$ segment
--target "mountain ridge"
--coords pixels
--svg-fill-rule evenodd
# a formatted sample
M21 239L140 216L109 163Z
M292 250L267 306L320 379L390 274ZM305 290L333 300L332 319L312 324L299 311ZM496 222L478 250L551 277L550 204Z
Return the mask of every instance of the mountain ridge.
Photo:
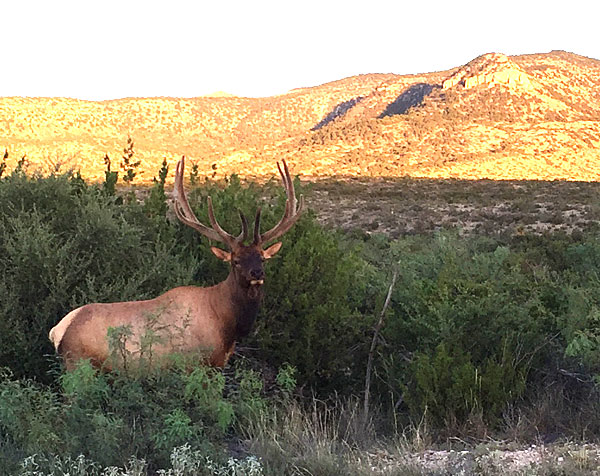
M408 175L418 177L455 178L600 180L600 61L561 51L514 56L491 52L450 70L408 75L368 73L264 98L247 98L225 95L184 98L126 98L98 101L63 98L34 98L0 97L0 146L9 150L8 170L25 154L31 169L52 170L80 169L84 178L102 180L106 153L118 164L128 135L134 140L136 156L142 163L138 181L151 181L165 156L172 164L180 155L187 155L205 177L218 178L234 173L248 177L272 177L274 161L285 158L292 164L294 172L309 177L394 177Z

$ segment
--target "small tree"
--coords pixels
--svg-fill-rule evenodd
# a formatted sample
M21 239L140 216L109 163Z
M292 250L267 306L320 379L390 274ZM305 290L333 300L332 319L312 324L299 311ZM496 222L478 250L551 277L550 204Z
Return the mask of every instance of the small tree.
M18 174L25 174L26 170L27 170L28 164L26 156L26 154L24 154L18 162L14 172Z
M106 166L105 175L105 179L103 187L104 192L108 195L114 196L116 192L116 184L118 180L118 172L111 171L111 161L108 155L109 154L105 154L104 161Z
M193 187L194 186L198 183L199 169L198 164L194 162L191 167L190 178L190 183Z
M166 158L163 158L163 160L161 168L158 173L158 179L155 177L153 178L153 182L158 185L162 186L162 187L164 191L164 187L168 173L168 169L169 169Z
M143 205L147 213L161 217L166 215L167 208L165 190L165 184L169 169L166 158L163 158L162 166L158 173L158 180L155 176L153 179L154 184L151 190L150 195Z
M130 184L133 180L137 173L136 170L141 164L141 161L133 162L134 150L134 143L131 137L129 135L127 139L127 144L123 151L124 151L122 159L121 167L124 171L123 179L126 183Z

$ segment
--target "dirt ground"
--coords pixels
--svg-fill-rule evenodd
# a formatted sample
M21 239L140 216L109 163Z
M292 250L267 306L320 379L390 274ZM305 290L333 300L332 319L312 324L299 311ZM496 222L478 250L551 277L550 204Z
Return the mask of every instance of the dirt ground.
M403 453L400 456L382 452L368 454L373 474L395 474L441 476L459 475L516 476L554 475L575 476L600 474L600 449L599 445L566 443L549 446L535 444L518 448L514 443L491 442L466 450L427 450Z

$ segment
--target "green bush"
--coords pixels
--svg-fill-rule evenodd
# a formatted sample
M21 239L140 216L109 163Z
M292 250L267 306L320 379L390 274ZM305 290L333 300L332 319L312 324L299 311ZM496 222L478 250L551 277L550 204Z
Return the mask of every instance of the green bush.
M35 455L25 459L21 464L19 476L146 476L148 472L148 466L146 461L133 457L122 467L111 466L103 468L93 461L81 455L75 458L56 456L51 458ZM171 468L158 470L156 474L162 476L263 476L263 468L260 462L252 456L241 459L231 457L225 462L216 462L201 452L192 450L188 444L173 449L171 456Z
M19 460L34 454L75 458L82 455L102 466L123 465L133 456L146 462L150 469L166 468L173 448L188 444L202 452L206 456L221 459L223 455L222 441L235 422L247 418L250 410L264 414L267 408L263 395L262 382L253 371L239 371L232 384L240 388L234 395L224 396L225 379L222 373L214 369L199 367L189 372L192 361L179 357L169 369L151 371L143 376L130 372L100 373L84 360L73 371L64 373L60 378L61 389L53 390L29 380L16 380L7 372L3 373L0 380L0 451L5 467L0 466L0 471L14 470Z
M371 314L363 315L358 311L366 293L365 282L368 278L369 266L353 251L346 251L340 247L339 240L334 234L323 230L313 218L300 221L286 236L281 255L269 263L268 280L264 308L253 339L260 349L258 355L276 368L288 362L297 369L297 378L300 385L307 384L315 390L327 392L335 390L344 393L352 388L363 375L361 357L366 355L365 334L374 321Z
M17 376L30 376L47 382L49 365L47 355L55 353L48 339L48 331L71 309L90 302L129 300L152 297L176 285L189 283L198 265L191 256L184 260L174 232L166 232L156 227L139 206L119 204L116 199L100 192L96 187L82 185L75 176L26 177L23 173L14 173L0 182L0 258L0 365L9 366Z
M283 372L280 381L297 385L322 397L336 394L359 395L363 390L365 367L375 319L381 309L392 270L398 268L398 278L376 350L373 385L374 399L416 419L426 410L435 424L466 419L475 411L493 424L503 412L560 371L576 372L588 381L600 374L600 307L599 288L600 240L588 235L461 236L446 232L389 239L383 236L342 235L321 226L310 209L283 238L283 250L266 266L265 298L253 332L237 348L259 368L273 369L288 365L296 370L292 379ZM119 386L83 367L57 379L57 365L46 333L71 309L90 302L146 299L182 284L212 285L226 277L229 268L211 254L206 238L167 215L164 166L146 201L122 200L101 186L87 185L77 176L27 177L20 169L0 179L0 365L11 369L15 377L5 384L7 393L24 394L20 417L5 414L32 436L45 431L47 420L25 416L47 406L60 416L66 397L72 407L63 424L91 428L84 438L66 438L61 445L87 453L93 445L123 463L126 453L144 456L150 447L164 463L172 447L203 437L217 442L232 424L248 421L270 407L261 396L261 374L242 373L229 388L218 374L193 372L118 376ZM211 194L219 223L234 235L240 228L238 208L250 219L261 204L263 231L275 225L282 215L286 196L278 182L245 185L234 175L224 184L206 184L189 191L190 204L201 221L208 223L206 197ZM0 447L6 454L27 456L32 447L25 436L14 433ZM138 429L139 439L121 444L129 427L128 412L138 412L148 424ZM172 388L180 384L187 394L153 394L155 387ZM51 447L60 425L50 428L39 445ZM151 419L153 412L161 414L160 423ZM54 385L45 388L33 381ZM170 397L182 404L169 404Z
M465 239L451 233L443 233L432 236L407 237L390 243L374 243L389 261L398 263L398 277L383 331L385 345L381 350L378 365L380 395L393 395L394 402L403 402L411 414L416 418L426 409L436 426L451 421L464 421L472 411L479 413L490 423L498 421L498 416L525 393L526 382L533 381L532 368L548 373L551 363L561 359L561 343L556 340L561 333L560 321L568 306L569 292L564 284L574 270L552 271L547 252L541 246L533 256L530 250L498 238L472 237ZM566 254L568 249L566 245L552 252Z
M443 342L435 350L432 355L426 354L417 355L411 365L412 380L410 386L406 387L404 394L406 402L412 415L418 419L424 414L432 424L438 427L452 427L457 422L464 422L474 415L482 416L486 420L494 424L500 418L507 405L523 395L528 369L527 365L513 356L508 346L505 345L499 361L495 359L500 352L489 351L492 356L479 365L475 364L469 354L459 349L448 349Z
M46 334L71 309L90 302L108 302L151 298L177 285L186 284L211 285L225 278L229 268L213 257L204 237L178 222L165 220L164 183L166 171L165 166L145 203L125 202L71 176L28 177L21 173L14 173L0 182L0 198L6 206L0 213L0 264L3 270L0 283L0 365L10 366L16 376L35 377L48 382L49 356L54 353ZM356 359L340 348L363 350L361 339L372 320L370 315L363 316L357 310L364 300L367 267L356 252L342 247L337 236L319 226L309 211L284 238L283 250L267 266L266 297L250 345L259 347L256 355L275 368L289 362L298 370L297 381L325 391L356 381ZM214 184L191 190L190 202L201 221L208 222L206 196L212 195L216 214L223 227L235 234L240 227L238 208L251 218L258 205L262 205L262 231L275 225L283 212L286 197L279 183L271 182L262 188L252 184L245 186L233 175L224 189Z

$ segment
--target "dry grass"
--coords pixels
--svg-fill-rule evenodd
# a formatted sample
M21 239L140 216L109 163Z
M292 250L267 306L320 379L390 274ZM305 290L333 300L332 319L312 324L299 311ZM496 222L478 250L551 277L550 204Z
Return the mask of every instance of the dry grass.
M571 475L600 474L600 445L570 441L559 441L549 444L537 441L532 443L501 439L491 439L466 441L455 437L436 442L436 433L423 422L405 428L386 439L378 438L372 424L365 432L362 428L358 402L354 400L327 405L315 400L305 409L294 402L267 417L254 421L246 430L246 448L248 452L259 457L265 469L265 474L282 475L382 475L386 476L423 475L439 476L444 475Z

